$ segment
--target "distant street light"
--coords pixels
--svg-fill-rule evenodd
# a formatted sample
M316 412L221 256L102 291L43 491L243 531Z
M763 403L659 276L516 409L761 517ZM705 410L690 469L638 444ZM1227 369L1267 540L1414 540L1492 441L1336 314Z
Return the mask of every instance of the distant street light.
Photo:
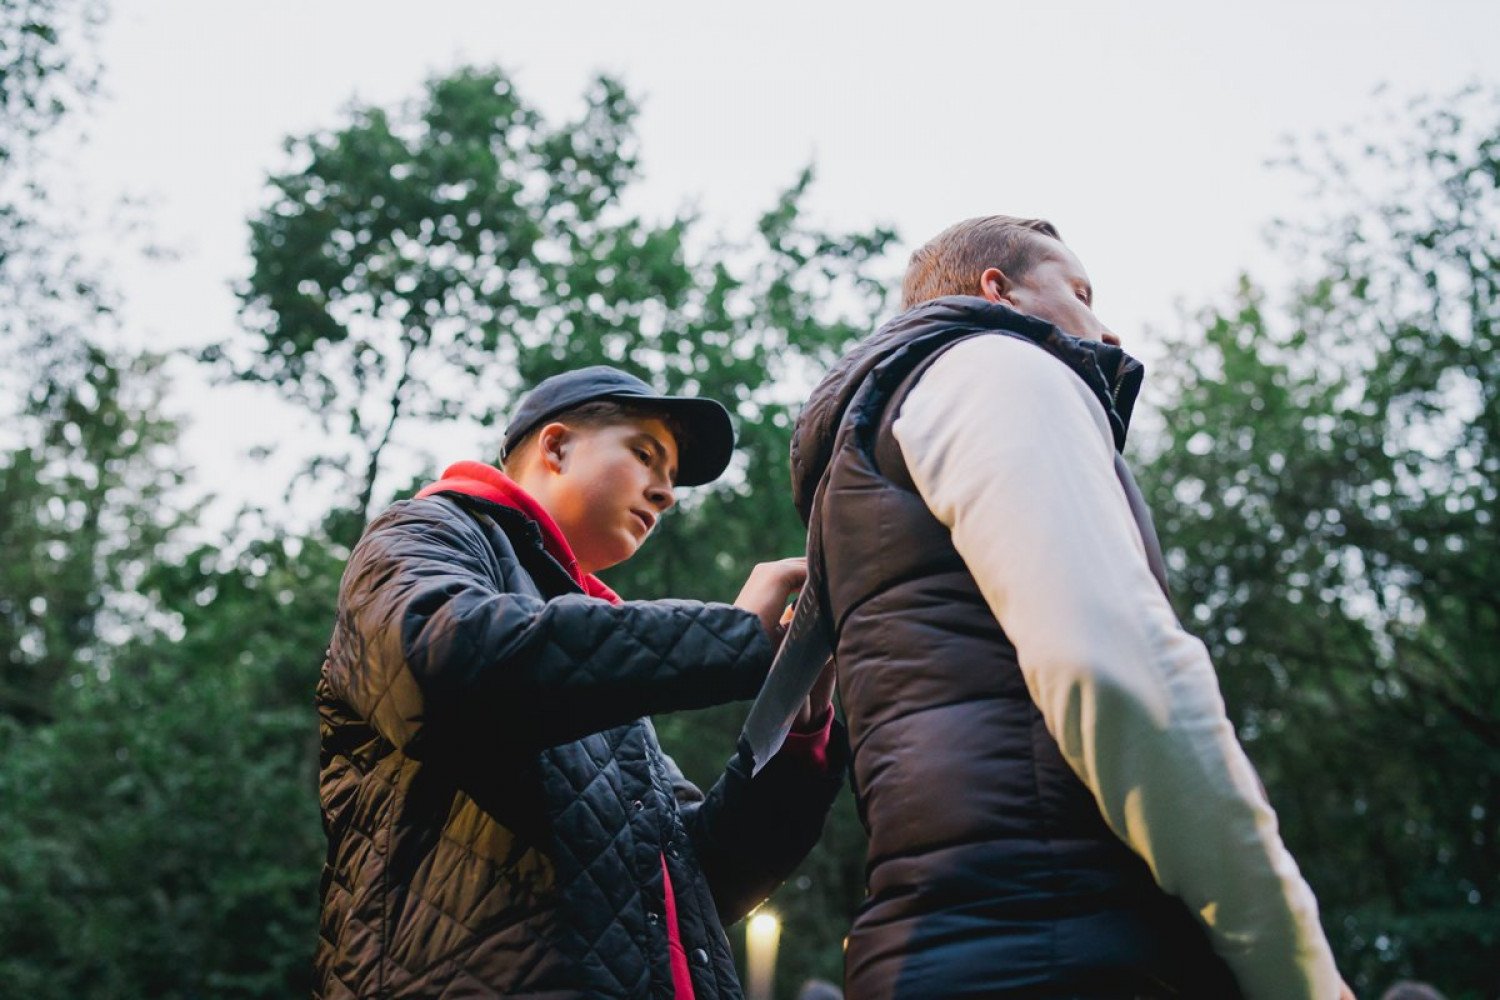
M774 976L781 927L779 919L772 913L763 911L754 915L748 922L746 928L747 968L746 1000L772 1000Z

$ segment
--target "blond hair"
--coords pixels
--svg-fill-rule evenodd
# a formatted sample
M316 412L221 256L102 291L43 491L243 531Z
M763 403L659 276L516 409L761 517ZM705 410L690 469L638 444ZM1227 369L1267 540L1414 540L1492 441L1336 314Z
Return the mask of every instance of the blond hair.
M907 309L935 298L948 295L978 295L980 276L989 268L998 268L1014 281L1046 256L1047 246L1040 236L1060 241L1058 230L1047 220L994 215L968 219L947 228L912 254L902 285L902 308Z

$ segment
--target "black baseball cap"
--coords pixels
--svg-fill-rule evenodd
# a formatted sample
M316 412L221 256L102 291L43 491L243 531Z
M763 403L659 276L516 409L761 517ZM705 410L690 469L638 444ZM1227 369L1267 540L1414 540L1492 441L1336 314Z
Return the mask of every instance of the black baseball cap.
M728 411L717 401L705 398L659 395L642 379L614 367L599 365L571 371L545 379L522 399L505 433L501 458L507 457L518 442L553 418L584 403L606 400L643 404L674 417L681 429L678 445L678 470L675 485L689 487L711 482L726 470L736 442Z

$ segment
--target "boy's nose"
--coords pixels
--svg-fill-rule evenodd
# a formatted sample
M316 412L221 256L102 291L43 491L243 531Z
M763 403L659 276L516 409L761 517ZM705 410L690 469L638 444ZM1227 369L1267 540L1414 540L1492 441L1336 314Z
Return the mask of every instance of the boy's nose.
M666 511L675 504L675 493L671 486L654 486L648 489L647 496L650 503L660 511Z

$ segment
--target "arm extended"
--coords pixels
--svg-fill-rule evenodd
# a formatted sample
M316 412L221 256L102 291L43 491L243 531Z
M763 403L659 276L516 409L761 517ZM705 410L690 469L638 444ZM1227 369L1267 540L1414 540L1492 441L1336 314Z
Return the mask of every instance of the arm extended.
M504 734L508 741L538 747L569 741L653 713L712 705L754 696L770 664L772 649L755 615L727 605L667 600L615 604L573 593L548 600L507 590L498 576L503 572L477 523L448 499L429 499L396 505L374 522L351 556L341 590L338 628L353 654L331 658L328 677L332 690L396 746L442 738L445 730L478 726Z

